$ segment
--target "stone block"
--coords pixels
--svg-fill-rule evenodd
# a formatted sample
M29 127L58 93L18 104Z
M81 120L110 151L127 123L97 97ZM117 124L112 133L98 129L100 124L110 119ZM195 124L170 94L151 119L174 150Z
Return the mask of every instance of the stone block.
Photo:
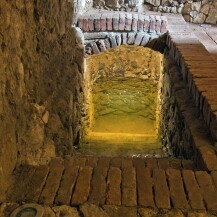
M128 13L127 12L126 17L125 30L127 31L131 31L132 29L132 17L133 19L132 14Z
M138 19L138 31L143 31L144 23L144 18L143 14L139 14Z
M107 30L112 31L113 29L113 13L108 13L107 16Z
M183 182L181 174L182 173L178 170L172 169L168 169L166 173L167 173L168 177L170 193L171 194L171 198L174 208L181 209L189 209L189 205L185 194Z
M90 15L88 21L89 31L94 31L94 16L92 15Z
M111 47L114 48L118 47L117 46L117 42L115 36L110 36L109 38L111 43Z
M88 32L89 30L89 22L88 24L89 17L87 16L83 16L83 20L82 29L84 32Z
M164 170L160 169L155 169L153 170L153 174L154 192L155 202L157 207L160 208L166 209L170 209L170 195L167 183L166 175Z
M99 54L100 52L100 51L96 43L95 42L91 42L93 43L90 43L90 45L92 48L94 54Z
M94 16L95 20L94 23L95 31L100 31L101 28L100 23L101 25L101 14L95 14Z
M101 165L99 163L98 166L94 168L92 182L92 187L89 198L89 202L93 204L99 205L100 204L105 204L106 196L106 183L108 168L103 166L99 166Z
M127 44L132 45L134 45L135 41L135 37L136 33L133 33L132 32L128 33L128 35Z
M156 24L155 29L156 33L161 33L161 29L162 21L160 16L156 16Z
M138 28L138 14L133 14L132 28L133 31L137 32Z
M140 32L138 33L137 34L135 39L135 43L133 44L137 45L141 45L142 40L144 36L145 35L141 32Z
M136 173L135 168L131 167L130 167L122 170L122 205L127 206L133 206L131 207L137 206L137 200L136 183Z
M125 31L125 24L126 14L124 13L120 13L119 24L119 30L123 31L124 29Z
M201 210L201 209L205 209L205 207L203 203L203 198L201 194L200 189L197 183L194 173L190 170L183 170L182 172L186 190L188 195L188 199L192 209Z
M146 15L144 15L144 23L143 30L147 32L149 32L150 26L150 17Z
M119 30L119 13L114 13L113 16L112 21L113 19L113 30L115 31Z
M87 201L90 191L93 168L85 166L86 167L80 167L79 172L78 178L77 179L75 188L72 196L71 203L72 207L74 205L80 205L86 202L88 202Z
M216 201L217 195L217 191L214 186L213 183L211 176L206 172L204 171L197 171L196 173L195 171L196 178L198 183L201 190L202 195L204 199L205 203L206 206L209 211L217 211L217 199Z
M121 170L119 168L115 167L110 167L109 171L108 172L107 183L106 200L106 204L109 205L115 205L120 206L121 204Z
M150 25L149 32L152 33L156 32L155 25L156 27L156 17L153 15L151 15L150 18Z
M99 40L98 43L97 43L100 50L102 52L106 50L106 46L105 45L104 40Z
M105 12L103 15L102 13L100 24L101 31L106 31L107 29L107 15Z

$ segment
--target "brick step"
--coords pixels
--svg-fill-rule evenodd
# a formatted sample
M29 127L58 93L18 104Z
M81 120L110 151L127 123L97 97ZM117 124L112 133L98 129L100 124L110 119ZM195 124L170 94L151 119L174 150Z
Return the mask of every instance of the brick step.
M78 206L87 202L98 205L111 205L132 207L139 206L143 207L164 208L168 209L172 208L183 209L206 209L210 211L217 211L217 171L214 171L210 174L204 171L194 171L194 167L191 161L164 158L160 159L122 158L95 157L87 156L81 156L79 157L66 157L65 159L55 158L46 166L32 166L24 165L19 167L14 174L14 183L9 189L7 195L7 202L32 202L41 204Z
M216 81L217 75L216 71L217 65L213 58L213 53L209 50L210 46L206 45L207 41L203 38L203 39L197 37L185 22L181 23L175 18L172 26L170 21L168 27L167 44L170 50L170 54L175 60L181 70L183 77L187 84L196 104L201 111L203 115L205 121L211 132L213 138L217 142L217 111L216 102L217 98L216 93L217 88ZM174 18L169 15L166 15L169 20ZM215 46L211 46L214 50L215 50ZM201 40L203 43L202 45ZM206 50L205 45L207 48Z
M165 17L164 16L154 15L148 15L135 13L125 12L109 12L105 11L107 12L100 12L93 14L87 14L81 15L78 19L78 27L84 32L90 32L111 31L113 32L118 31L135 31L133 32L141 31L162 34L166 32L167 30L167 21Z

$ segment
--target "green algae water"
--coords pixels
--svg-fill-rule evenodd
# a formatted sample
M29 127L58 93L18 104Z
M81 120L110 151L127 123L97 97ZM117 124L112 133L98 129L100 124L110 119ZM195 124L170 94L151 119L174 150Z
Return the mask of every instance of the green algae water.
M152 82L134 78L134 79L124 78L126 79L114 79L96 83L93 89L92 97L93 109L93 118L91 124L91 132L118 133L141 134L152 135L156 135L156 120L157 98L157 85Z
M159 141L158 129L159 125L158 102L158 84L150 79L148 80L144 80L137 78L112 78L101 81L97 81L93 86L90 103L88 123L86 127L86 134L80 148L80 152L89 154L118 155L124 155L128 156L137 155L163 155L161 148L161 144Z

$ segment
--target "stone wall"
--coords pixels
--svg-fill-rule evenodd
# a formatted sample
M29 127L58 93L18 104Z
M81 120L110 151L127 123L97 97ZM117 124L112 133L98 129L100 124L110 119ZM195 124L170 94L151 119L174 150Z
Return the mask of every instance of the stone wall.
M153 117L156 118L156 131L158 135L159 123L159 116L158 118L159 104L155 101L151 101L157 97L160 86L160 82L162 69L163 59L163 55L159 52L157 52L149 48L145 48L141 46L129 45L121 45L121 46L111 49L105 51L97 55L93 55L86 58L86 63L87 69L85 79L85 109L86 117L83 134L85 139L86 134L90 131L93 115L93 105L92 92L94 85L96 91L96 83L99 82L98 87L99 87L102 81L110 83L115 82L111 79L123 79L119 81L119 91L121 91L120 88L124 89L123 81L127 81L128 78L136 79L133 81L143 81L149 84L143 86L144 90L148 87L150 92L144 94L145 97L142 95L144 102L141 102L141 98L135 101L135 105L131 107L134 109L139 107L138 101L143 104L147 105L148 109L142 111L143 115L145 115L145 112L149 114L149 117L155 116ZM122 98L127 100L128 95L130 94L130 90L122 93ZM138 91L143 88L136 85L131 84L132 89L137 87ZM106 113L109 109L107 106L107 109L103 108L102 110ZM127 111L130 111L130 103L128 103ZM103 100L101 100L99 104L102 103L104 107L107 104L103 104ZM127 83L125 89L128 90ZM120 107L118 112L122 110ZM154 110L152 106L156 107ZM153 93L152 89L154 90L154 95ZM113 83L114 87L116 85Z
M187 22L200 23L204 23L217 24L217 1L215 0L146 0L146 3L149 3L152 10L160 12L169 13L177 13L182 14Z
M186 21L196 23L204 23L217 24L217 0L93 0L94 2L93 6L96 8L103 8L108 10L125 11L129 12L130 11L141 12L154 11L166 13L175 13L182 14Z
M52 156L72 153L73 149L73 144L78 140L82 101L82 95L83 46L79 47L81 44L80 38L76 39L78 33L76 28L71 28L73 11L72 2L66 0L60 1L26 1L22 0L10 1L2 0L0 3L0 69L1 73L0 80L0 117L1 121L0 128L0 186L4 189L6 179L17 163L43 164L47 162Z

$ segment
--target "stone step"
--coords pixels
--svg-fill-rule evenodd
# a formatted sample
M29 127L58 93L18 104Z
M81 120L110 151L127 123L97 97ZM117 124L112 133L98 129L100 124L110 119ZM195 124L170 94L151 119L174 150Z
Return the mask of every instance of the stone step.
M137 206L169 209L174 208L186 210L193 209L199 209L213 211L217 211L217 201L213 199L217 197L216 174L214 171L210 174L204 171L196 171L192 162L188 160L181 160L170 158L163 158L159 159L125 158L117 157L113 158L105 157L81 156L76 156L72 157L66 157L65 159L57 158L52 159L48 166L32 166L24 165L15 171L14 180L14 185L9 188L8 193L7 202L33 202L45 205L59 205L78 206L87 202L91 204L100 205L109 205L133 207ZM209 186L205 185L209 182Z

